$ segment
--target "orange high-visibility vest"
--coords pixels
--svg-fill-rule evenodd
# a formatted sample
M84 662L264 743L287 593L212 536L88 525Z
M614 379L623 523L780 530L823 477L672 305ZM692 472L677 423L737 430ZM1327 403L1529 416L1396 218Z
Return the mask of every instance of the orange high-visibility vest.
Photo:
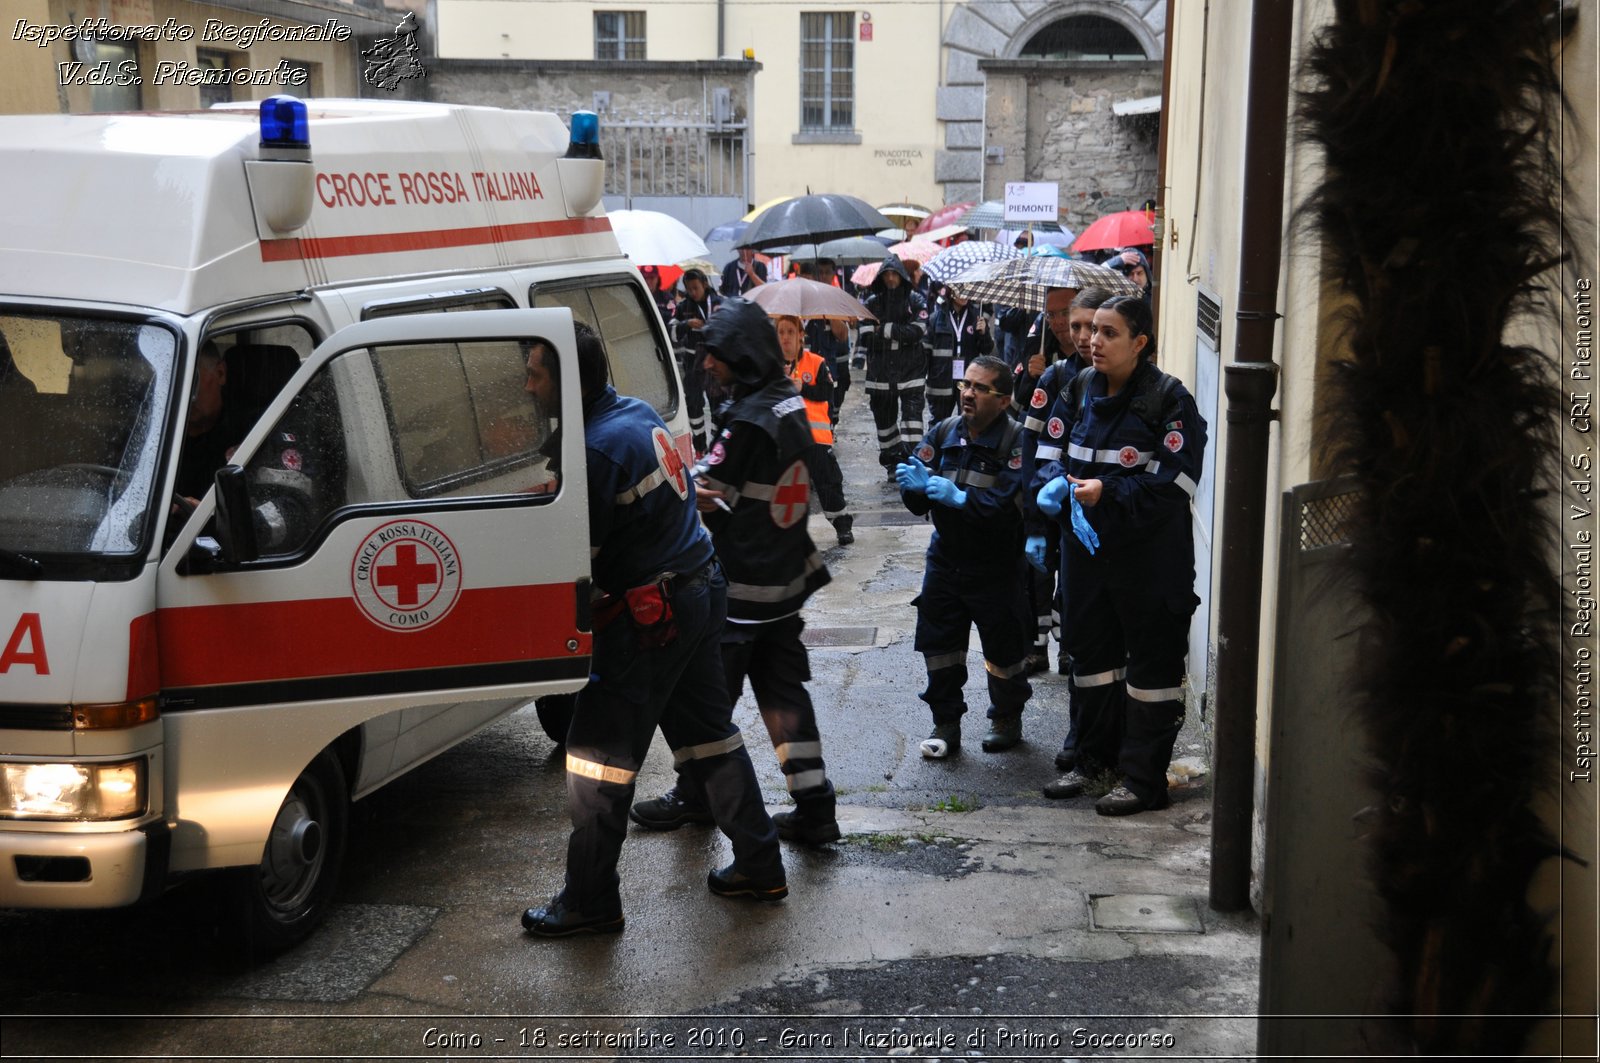
M809 424L815 441L822 445L831 446L834 438L830 412L831 388L831 377L824 372L825 361L820 355L804 349L788 372L789 377L799 385L799 391L805 406Z

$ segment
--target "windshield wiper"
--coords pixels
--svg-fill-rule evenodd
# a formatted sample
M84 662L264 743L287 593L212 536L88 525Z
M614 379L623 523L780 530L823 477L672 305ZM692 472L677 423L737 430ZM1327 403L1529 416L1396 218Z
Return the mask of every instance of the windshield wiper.
M45 569L44 564L37 559L21 553L0 547L0 567L8 575L35 577L41 576Z

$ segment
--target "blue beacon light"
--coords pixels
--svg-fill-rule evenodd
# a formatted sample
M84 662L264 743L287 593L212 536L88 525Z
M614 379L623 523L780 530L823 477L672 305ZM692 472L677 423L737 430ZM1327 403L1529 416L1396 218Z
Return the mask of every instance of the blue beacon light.
M305 103L298 98L288 95L275 95L262 100L259 113L260 147L268 148L309 149L308 111Z
M600 159L599 134L599 117L594 111L581 110L573 113L571 120L569 149L564 157L570 159Z

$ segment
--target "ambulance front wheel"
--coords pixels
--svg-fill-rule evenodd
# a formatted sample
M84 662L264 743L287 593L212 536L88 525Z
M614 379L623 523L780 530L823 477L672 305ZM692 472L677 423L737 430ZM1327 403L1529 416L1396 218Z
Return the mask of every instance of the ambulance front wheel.
M260 866L240 871L235 884L236 898L242 904L250 951L260 954L279 952L300 942L312 932L330 908L347 844L349 808L348 790L344 770L333 752L324 749L294 782L275 817Z
M550 739L559 746L564 745L575 710L578 694L564 694L550 695L536 699L535 709L542 728Z

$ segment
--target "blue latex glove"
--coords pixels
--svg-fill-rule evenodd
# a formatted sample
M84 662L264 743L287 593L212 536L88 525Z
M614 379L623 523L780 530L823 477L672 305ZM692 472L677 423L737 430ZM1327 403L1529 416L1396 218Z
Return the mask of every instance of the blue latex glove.
M1025 555L1028 562L1032 567L1042 573L1046 571L1046 550L1047 542L1045 536L1039 535L1031 535L1026 538L1025 547Z
M1070 515L1073 532L1092 556L1100 545L1098 534L1088 520L1082 506L1076 497L1076 484L1070 484Z
M926 487L926 494L932 500L954 508L961 508L965 506L967 499L967 493L950 480L940 476L933 476L928 479Z
M930 475L926 466L913 454L907 461L896 466L896 480L901 489L917 493L926 493L929 485Z
M1069 494L1069 489L1072 485L1063 477L1058 476L1041 488L1037 496L1037 503L1039 510L1047 516L1054 517L1060 514L1063 502Z

